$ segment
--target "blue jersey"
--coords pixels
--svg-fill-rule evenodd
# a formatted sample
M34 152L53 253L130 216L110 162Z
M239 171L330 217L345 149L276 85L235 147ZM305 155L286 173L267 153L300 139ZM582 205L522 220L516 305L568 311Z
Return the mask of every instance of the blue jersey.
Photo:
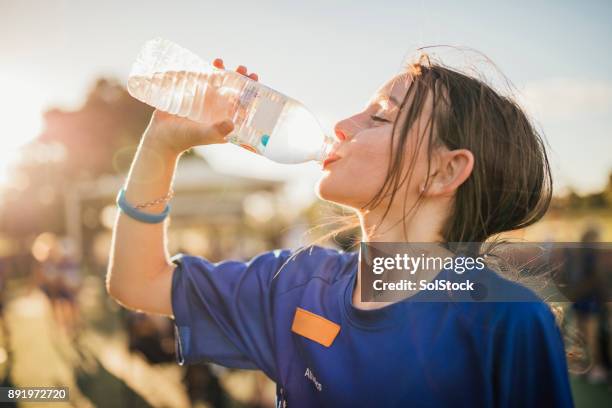
M281 407L561 407L573 406L562 339L550 309L533 295L533 302L415 302L409 298L375 310L360 310L352 305L352 295L358 270L359 254L312 246L294 256L288 249L265 252L246 262L230 260L212 264L204 258L179 254L172 259L177 265L172 282L172 303L177 335L177 358L180 365L207 361L235 368L259 369L277 383L277 401ZM493 271L485 269L482 273L502 287L527 293L526 288L497 276Z

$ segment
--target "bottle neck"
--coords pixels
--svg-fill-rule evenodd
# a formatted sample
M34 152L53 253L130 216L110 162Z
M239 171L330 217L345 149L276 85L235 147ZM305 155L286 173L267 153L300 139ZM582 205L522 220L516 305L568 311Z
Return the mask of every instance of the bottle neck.
M320 150L314 160L320 163L323 163L327 158L330 154L335 143L335 139L333 137L326 135L323 143Z

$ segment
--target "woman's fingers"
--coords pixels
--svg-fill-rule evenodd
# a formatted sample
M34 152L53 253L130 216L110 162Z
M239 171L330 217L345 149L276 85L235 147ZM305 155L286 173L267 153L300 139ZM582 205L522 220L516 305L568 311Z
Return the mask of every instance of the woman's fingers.
M230 120L224 120L214 124L209 128L205 139L206 143L224 143L228 141L225 138L234 128L233 122Z
M247 74L247 70L246 66L240 65L236 68L236 72L240 73L241 74L246 76Z
M246 66L241 65L236 68L236 72L248 77L253 80L258 81L258 75L255 73L248 74L248 70L247 70Z
M223 61L221 58L217 58L213 61L213 65L217 68L221 69L225 69Z
M247 71L248 73L247 67L243 65L239 65L236 69L236 73L237 72L242 75L246 76L253 80L258 81L258 75L255 73L248 74ZM217 58L213 61L213 65L217 68L221 69L225 69L224 63L222 59L221 58Z
M181 118L185 122L180 122L183 126L182 131L186 136L186 141L182 142L186 145L182 149L187 149L194 146L215 144L227 142L226 137L235 128L231 120L223 120L216 122L211 125L205 125L198 122L194 122Z

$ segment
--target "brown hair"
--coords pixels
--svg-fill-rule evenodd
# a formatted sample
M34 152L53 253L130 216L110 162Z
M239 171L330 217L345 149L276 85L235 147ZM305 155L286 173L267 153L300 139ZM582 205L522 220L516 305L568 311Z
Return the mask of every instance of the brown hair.
M375 208L390 194L389 203L382 218L387 216L393 201L402 184L411 176L419 146L427 139L428 163L435 148L443 144L450 149L468 149L474 154L474 166L471 175L457 190L453 207L441 232L445 243L480 243L499 233L523 228L536 222L546 213L552 197L552 178L544 141L525 113L513 99L501 95L481 79L469 76L439 63L433 63L426 54L405 68L411 75L412 82L400 106L400 113L393 125L391 145L398 144L391 152L386 180L372 199L363 208ZM411 157L404 154L410 128L418 122L431 93L432 112L423 128ZM315 241L319 242L356 228L360 224L355 214L334 221L342 225ZM420 199L409 209L405 209L402 220L406 229L406 220L420 204ZM361 241L357 231L349 248L353 247ZM406 159L410 163L406 175L402 171Z
M433 64L426 54L410 65L405 69L411 76L412 82L400 106L400 113L393 125L391 146L398 145L391 150L387 176L384 183L363 209L374 208L391 194L383 218L387 216L396 194L413 173L416 153L427 138L428 164L436 147L443 145L450 149L469 149L474 156L473 172L457 190L452 209L441 231L444 243L455 252L481 253L481 243L488 240L487 253L504 243L504 239L495 239L497 234L526 227L540 220L548 210L552 197L552 177L544 140L523 110L511 97L501 95L482 79L470 76L437 62ZM315 227L321 228L340 224L336 228L301 249L345 234L345 241L340 245L347 250L356 247L360 242L359 218L354 213L333 218L331 222ZM411 127L417 123L429 99L434 106L425 126L419 126L418 130L424 129L410 158L403 154ZM575 338L575 333L565 332L566 352L570 363L574 368L583 364L584 354L580 340ZM420 197L410 209L405 209L408 201L404 199L404 214L401 220L406 233L406 221L420 204ZM562 310L556 304L549 304L559 325L563 316ZM406 160L410 163L407 173L401 174Z

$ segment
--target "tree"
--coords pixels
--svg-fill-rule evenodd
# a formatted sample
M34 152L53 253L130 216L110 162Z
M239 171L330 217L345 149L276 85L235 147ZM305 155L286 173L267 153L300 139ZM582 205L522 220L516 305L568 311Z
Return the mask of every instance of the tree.
M7 234L16 238L45 231L64 234L64 193L70 186L83 180L94 179L104 174L121 173L127 169L152 112L151 108L131 97L122 85L115 80L102 78L94 83L82 107L74 111L51 109L44 114L44 131L29 145L23 149L27 153L13 176L23 181L5 194L6 199L0 212L0 228Z

